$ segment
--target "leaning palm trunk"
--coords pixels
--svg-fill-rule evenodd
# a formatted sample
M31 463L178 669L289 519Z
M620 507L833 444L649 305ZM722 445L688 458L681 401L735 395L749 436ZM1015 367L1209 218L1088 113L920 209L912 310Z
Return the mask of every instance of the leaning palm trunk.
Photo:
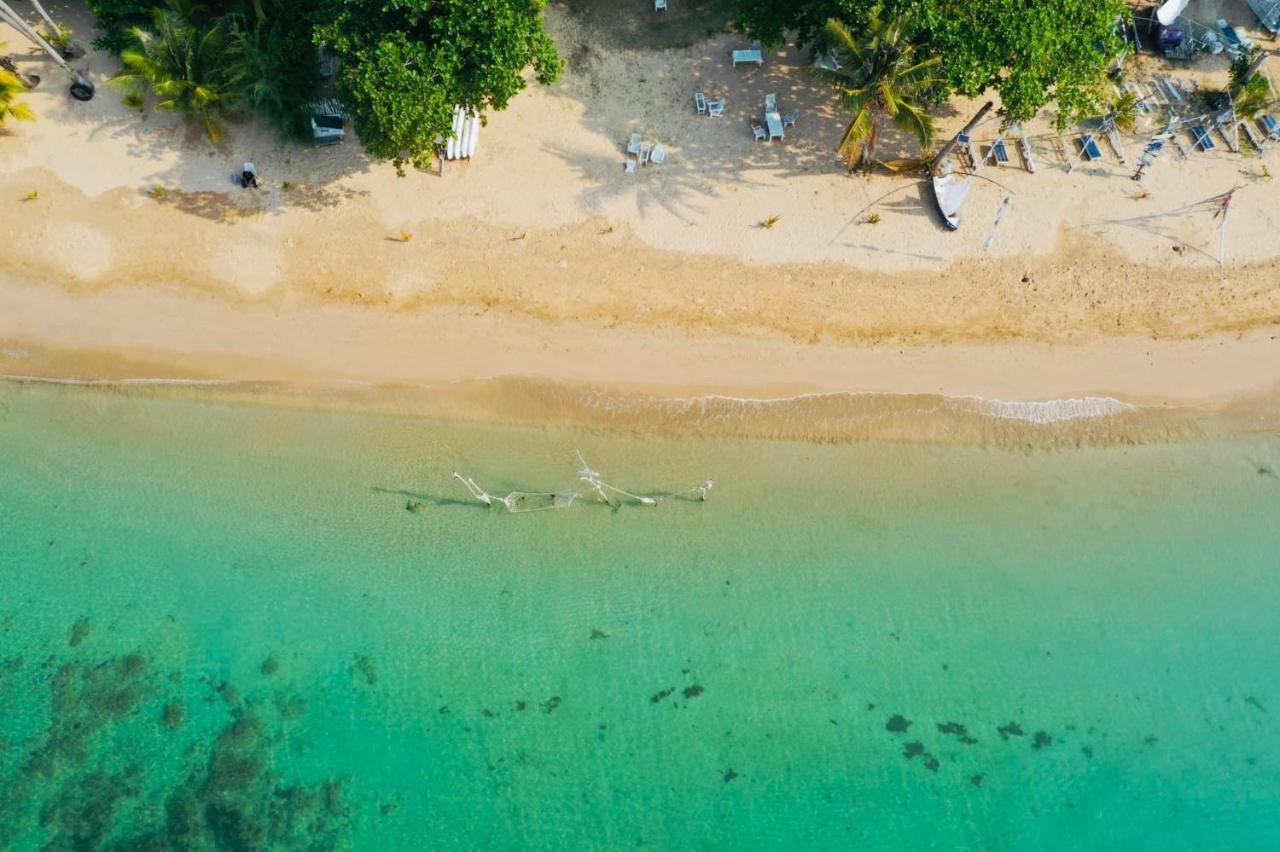
M8 23L39 47L47 54L72 78L71 93L77 100L88 101L94 96L94 85L70 65L65 58L19 16L13 10L4 0L0 0L0 19Z
M60 34L65 33L70 34L69 28L65 28L53 20L38 0L29 0L40 16L46 23L51 32ZM65 58L72 59L83 55L84 51L81 47L67 38L65 46L65 52L61 50L59 52L64 54Z

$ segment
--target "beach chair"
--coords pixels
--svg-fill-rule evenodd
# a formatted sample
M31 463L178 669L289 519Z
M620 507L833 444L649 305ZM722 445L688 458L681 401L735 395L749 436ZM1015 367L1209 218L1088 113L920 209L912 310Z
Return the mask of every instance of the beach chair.
M1274 115L1266 114L1261 116L1258 120L1261 126L1266 133L1269 139L1276 141L1280 141L1280 123Z
M1086 159L1092 161L1102 158L1102 154L1093 135L1091 134L1083 134L1080 140L1082 151Z
M726 104L726 98L720 98L716 100L708 102L708 113L709 117L722 117Z
M1214 123L1231 153L1240 153L1239 135L1235 116L1233 111L1229 110L1216 118Z
M1017 126L1019 137L1018 143L1020 152L1027 170L1031 173L1036 173L1036 165L1030 140L1023 126L1020 122Z
M755 140L756 141L764 141L768 138L764 127L752 123L752 128Z
M766 95L765 100L765 112L777 112L778 110L776 102L776 94L772 93Z
M798 108L794 109L782 118L784 126L794 126L798 119L800 112Z
M694 96L695 106L699 115L707 115L707 103L705 95L703 92L696 92Z
M647 165L650 159L652 148L652 143L644 142L641 146L638 157L639 161L641 165Z
M756 64L759 68L763 62L763 54L760 48L732 50L732 63L734 67L740 64Z
M636 174L637 160L628 157L624 163L624 173L627 174L632 175Z
M974 172L980 171L981 163L975 152L971 137L968 134L962 133L957 136L957 142L967 159L970 167Z
M1207 129L1201 124L1195 124L1190 126L1190 131L1197 147L1206 152L1216 147Z
M655 11L665 11L668 9L668 5L667 0L654 0L654 5Z
M642 135L639 133L632 133L626 148L627 153L635 155L639 154L642 142Z
M1262 138L1257 129L1248 119L1239 121L1239 126L1244 132L1246 137L1256 150L1260 152L1265 150L1266 146L1266 141Z
M1003 166L1009 162L1009 155L1003 139L996 139L992 146L991 155L998 166Z
M1108 140L1112 148L1116 155L1118 162L1122 164L1126 163L1122 137L1114 123L1108 120L1105 130Z
M665 147L661 144L655 144L650 154L649 160L650 164L662 164L665 160Z

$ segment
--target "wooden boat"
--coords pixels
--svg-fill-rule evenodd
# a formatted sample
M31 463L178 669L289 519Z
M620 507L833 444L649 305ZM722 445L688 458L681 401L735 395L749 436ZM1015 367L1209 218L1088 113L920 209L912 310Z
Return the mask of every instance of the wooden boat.
M931 183L935 202L948 229L958 230L961 220L960 211L972 186L972 177L959 178L948 166L942 174L933 176Z

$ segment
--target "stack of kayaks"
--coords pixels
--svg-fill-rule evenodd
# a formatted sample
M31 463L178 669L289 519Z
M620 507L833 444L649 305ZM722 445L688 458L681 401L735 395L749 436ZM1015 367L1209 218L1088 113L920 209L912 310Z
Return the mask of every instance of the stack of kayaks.
M450 136L444 141L444 153L446 159L451 160L469 158L473 157L477 148L481 122L479 116L468 113L462 106L455 108Z

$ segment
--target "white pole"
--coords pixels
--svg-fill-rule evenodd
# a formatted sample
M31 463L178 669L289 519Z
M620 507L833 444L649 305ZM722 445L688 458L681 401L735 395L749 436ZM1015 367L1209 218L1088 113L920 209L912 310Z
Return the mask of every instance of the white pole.
M38 13L55 32L59 30L58 24L50 17L38 0L29 0Z

